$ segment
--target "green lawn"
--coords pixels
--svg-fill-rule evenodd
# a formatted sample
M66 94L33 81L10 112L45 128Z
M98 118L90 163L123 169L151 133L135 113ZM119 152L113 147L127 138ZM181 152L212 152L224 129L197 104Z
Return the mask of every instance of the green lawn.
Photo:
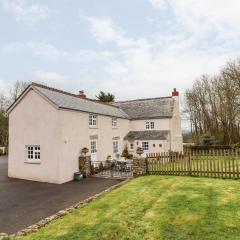
M212 179L175 176L147 176L145 177L140 177L117 189L84 207L62 218L55 221L38 232L20 239L29 240L49 239L54 240L91 239L105 239L107 240L114 239L118 240L125 239L133 240L154 239L192 239L196 240L203 239L240 239L240 181L232 180Z

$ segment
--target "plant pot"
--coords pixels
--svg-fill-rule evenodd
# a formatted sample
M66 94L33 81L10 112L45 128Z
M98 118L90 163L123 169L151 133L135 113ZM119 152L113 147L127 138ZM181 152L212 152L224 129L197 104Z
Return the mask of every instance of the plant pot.
M77 181L81 181L83 178L83 174L79 172L75 172L74 175L74 180Z

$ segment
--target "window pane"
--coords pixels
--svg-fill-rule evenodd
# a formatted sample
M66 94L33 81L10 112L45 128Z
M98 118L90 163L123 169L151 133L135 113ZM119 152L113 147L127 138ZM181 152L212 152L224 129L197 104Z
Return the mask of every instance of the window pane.
M142 148L144 151L148 151L149 149L149 143L147 142L142 142Z
M116 153L118 152L118 141L114 140L116 141L113 141L113 152Z
M26 147L27 149L26 154L26 158L32 160L40 160L40 146L28 146Z

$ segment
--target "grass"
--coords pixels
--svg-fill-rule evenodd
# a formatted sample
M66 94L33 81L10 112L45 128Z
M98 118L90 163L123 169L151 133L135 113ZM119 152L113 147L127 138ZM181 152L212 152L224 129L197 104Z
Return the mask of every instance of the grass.
M113 239L120 240L135 240L139 239L143 240L166 239L184 239L193 240L207 239L211 240L218 239L239 239L240 233L240 182L233 180L211 179L186 177L166 176L148 176L135 179L120 188L115 190L81 209L51 223L51 224L37 232L22 238L22 240L41 240L45 239L58 240L93 239L109 240Z

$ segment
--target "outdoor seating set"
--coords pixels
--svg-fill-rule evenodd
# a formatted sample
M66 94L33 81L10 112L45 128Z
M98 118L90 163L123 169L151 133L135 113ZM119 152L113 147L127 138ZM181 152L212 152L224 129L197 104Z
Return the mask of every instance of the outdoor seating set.
M121 158L117 158L119 159L109 159L104 162L92 162L92 169L94 173L95 176L114 177L128 177L132 175L133 165L133 161L129 159Z

